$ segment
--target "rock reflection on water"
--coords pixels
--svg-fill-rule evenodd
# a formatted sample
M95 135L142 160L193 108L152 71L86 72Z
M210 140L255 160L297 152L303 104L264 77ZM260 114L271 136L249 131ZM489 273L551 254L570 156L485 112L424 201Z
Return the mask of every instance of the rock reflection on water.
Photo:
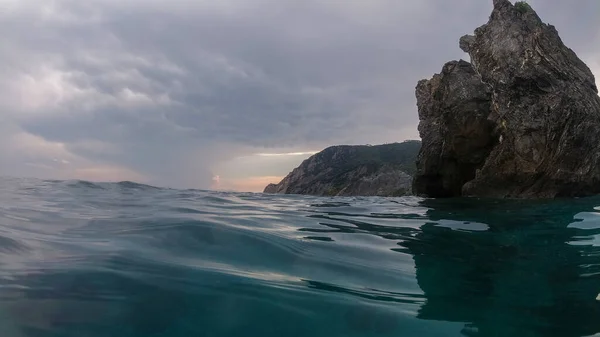
M425 295L426 301L417 314L420 319L465 323L462 334L466 336L589 336L600 332L600 302L595 299L600 291L600 247L593 245L589 240L600 233L600 227L584 229L569 225L577 221L575 217L582 212L593 212L599 199L580 199L567 202L562 201L530 202L511 201L427 200L421 204L429 209L426 216L432 221L422 226L414 239L402 241L398 250L413 255L418 283ZM463 222L483 222L489 226L488 231L471 231L437 226L436 220L455 220Z

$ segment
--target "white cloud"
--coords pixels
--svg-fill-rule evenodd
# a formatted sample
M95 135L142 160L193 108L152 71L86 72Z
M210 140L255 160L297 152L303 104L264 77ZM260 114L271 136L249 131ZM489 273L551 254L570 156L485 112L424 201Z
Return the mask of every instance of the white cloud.
M4 124L0 129L1 133L0 140L0 173L16 176L33 176L41 178L62 179L78 179L98 181L116 181L129 180L146 181L150 178L140 173L115 165L96 163L81 157L69 151L64 143L49 141L26 132L8 124Z
M38 112L43 108L52 108L73 99L78 95L84 94L82 90L72 85L68 80L69 74L45 67L42 67L37 74L22 74L15 79L12 89L13 97L16 99L15 106L27 112Z

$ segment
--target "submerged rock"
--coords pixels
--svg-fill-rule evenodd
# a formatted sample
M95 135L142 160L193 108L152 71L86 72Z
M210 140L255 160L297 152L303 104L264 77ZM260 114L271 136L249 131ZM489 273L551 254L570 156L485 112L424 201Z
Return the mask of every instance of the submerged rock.
M408 141L403 143L389 144L373 146L336 146L330 147L310 157L295 169L278 184L270 184L265 188L264 193L280 194L300 194L326 196L399 196L411 193L412 174L415 170L415 159L421 144L417 141Z
M419 81L416 92L420 119L419 130L423 143L417 162L417 173L414 178L413 191L418 195L434 197L470 196L491 197L548 198L568 196L584 196L600 193L600 99L593 74L574 52L563 44L556 29L544 23L529 5L522 3L514 5L507 0L494 0L494 8L488 23L476 29L475 34L462 37L458 46L470 55L471 62L455 61L447 63L441 73L428 81Z

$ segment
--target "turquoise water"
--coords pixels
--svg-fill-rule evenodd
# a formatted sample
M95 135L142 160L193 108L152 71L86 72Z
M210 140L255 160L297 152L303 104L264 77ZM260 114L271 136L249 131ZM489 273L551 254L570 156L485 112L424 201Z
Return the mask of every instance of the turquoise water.
M416 198L323 198L163 189L131 183L99 184L77 181L66 182L0 178L0 337L67 337L314 336L591 336L600 331L600 239L600 198L547 201L428 200Z

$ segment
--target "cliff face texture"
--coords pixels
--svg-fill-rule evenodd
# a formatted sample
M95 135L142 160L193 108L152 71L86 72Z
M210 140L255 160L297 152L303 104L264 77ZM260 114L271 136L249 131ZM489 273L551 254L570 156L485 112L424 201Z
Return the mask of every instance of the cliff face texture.
M448 197L460 195L464 184L474 178L476 169L480 167L488 156L497 139L494 135L494 123L488 120L491 103L491 90L481 80L470 63L463 61L452 61L443 66L442 74L436 74L430 81L424 80L420 81L417 87L418 106L420 122L419 131L424 142L418 161L418 170L414 183L415 190L420 194L437 197Z
M278 184L270 184L265 188L264 193L290 194L302 194L324 196L399 196L411 193L412 174L415 170L414 163L421 144L417 141L409 141L403 143L379 145L375 146L334 146L326 149L310 157L294 170Z
M571 49L564 46L555 27L543 23L533 9L524 3L512 4L507 0L494 0L494 9L487 24L476 29L474 34L461 37L459 46L470 55L471 62L455 61L446 64L441 73L428 80L419 81L416 91L420 120L419 129L423 145L417 160L417 172L414 179L413 192L418 195L433 197L471 196L488 197L545 198L600 194L600 99L593 74Z

